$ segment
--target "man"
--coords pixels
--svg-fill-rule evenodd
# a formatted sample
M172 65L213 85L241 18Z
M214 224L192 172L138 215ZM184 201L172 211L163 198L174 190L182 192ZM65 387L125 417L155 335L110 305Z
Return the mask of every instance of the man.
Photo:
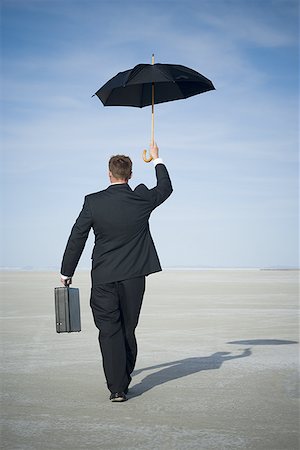
M111 393L110 400L114 402L125 401L136 360L137 350L135 331L138 321L145 288L145 276L162 270L149 229L149 218L153 210L166 200L172 192L172 185L166 168L158 154L158 148L155 143L150 149L156 171L157 185L152 189L148 189L144 184L140 184L133 190L129 187L128 182L132 174L132 163L129 157L121 155L113 156L109 162L109 176L111 184L107 189L86 196L83 207L72 229L64 254L61 269L61 281L66 285L71 284L73 275L85 245L90 230L92 227L95 235L95 243L92 255L92 283L90 303L96 327L99 329L99 340L107 386Z

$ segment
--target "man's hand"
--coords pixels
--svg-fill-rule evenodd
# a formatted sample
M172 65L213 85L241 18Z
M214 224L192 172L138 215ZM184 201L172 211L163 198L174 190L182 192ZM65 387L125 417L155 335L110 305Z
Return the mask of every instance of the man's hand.
M61 281L64 286L68 286L72 284L72 278L65 278L61 277Z
M150 155L151 155L153 159L157 159L159 156L159 150L156 143L154 143L150 145Z

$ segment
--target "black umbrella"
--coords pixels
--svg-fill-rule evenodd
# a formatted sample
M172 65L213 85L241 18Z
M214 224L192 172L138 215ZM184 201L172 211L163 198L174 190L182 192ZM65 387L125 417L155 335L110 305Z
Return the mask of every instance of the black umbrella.
M152 55L152 64L139 64L133 68L119 73L102 86L95 94L102 102L104 106L126 106L141 107L152 105L152 122L151 143L154 143L154 104L187 98L207 91L215 89L211 81L199 73L192 69L181 65L167 64L154 64L154 55ZM142 158L148 163L153 158L146 159L146 149Z

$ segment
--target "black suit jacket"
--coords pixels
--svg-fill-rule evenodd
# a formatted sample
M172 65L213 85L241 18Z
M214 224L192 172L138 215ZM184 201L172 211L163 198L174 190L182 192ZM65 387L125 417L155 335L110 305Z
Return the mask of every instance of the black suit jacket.
M157 183L153 189L149 189L143 184L138 185L133 191L127 183L112 185L102 191L95 193L86 196L83 207L72 229L64 254L61 269L62 275L73 276L90 231L92 227L95 235L95 243L92 255L92 276L93 284L113 282L150 274L161 270L159 259L149 229L149 217L153 210L167 199L172 192L172 187L168 172L164 164L160 163L155 166Z

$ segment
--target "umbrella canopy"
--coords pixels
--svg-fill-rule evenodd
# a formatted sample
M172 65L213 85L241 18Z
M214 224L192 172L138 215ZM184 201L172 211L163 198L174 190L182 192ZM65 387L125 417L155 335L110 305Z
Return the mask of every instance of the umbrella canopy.
M154 144L154 104L162 103L186 98L215 89L211 81L199 73L192 69L181 65L167 64L154 64L154 55L152 55L152 64L140 64L131 69L119 73L102 86L95 94L102 102L104 106L126 106L141 107L152 105L152 117L151 144ZM146 149L143 152L143 158L145 162L150 162L152 157L146 158Z
M164 64L139 64L132 69L119 73L102 86L95 94L102 102L106 106L124 106L143 107L151 105L180 99L184 99L201 93L215 89L211 81L196 71L182 65ZM154 98L152 91L153 84L155 85Z

